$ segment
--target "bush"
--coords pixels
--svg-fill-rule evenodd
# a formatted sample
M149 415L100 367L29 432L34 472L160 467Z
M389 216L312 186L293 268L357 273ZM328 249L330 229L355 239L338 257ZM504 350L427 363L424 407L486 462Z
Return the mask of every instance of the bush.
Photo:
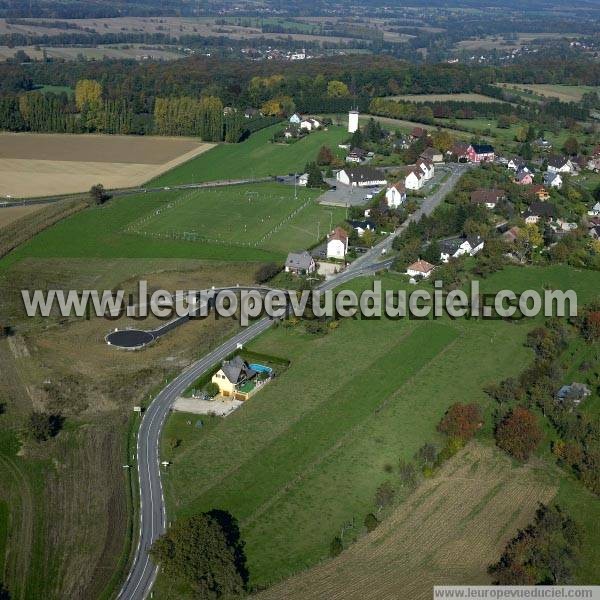
M344 550L342 541L340 537L336 536L331 542L329 552L331 557L333 558L339 555Z
M543 434L538 424L536 415L524 407L516 407L510 411L498 425L495 432L495 436L497 445L515 458L521 461L526 461L542 440Z
M205 390L208 395L212 398L218 395L220 390L219 391L219 387L215 382L211 382L206 385Z
M271 279L281 271L281 267L275 263L268 263L261 266L256 272L255 277L255 281L259 284L263 284L267 282Z
M482 426L482 415L479 406L475 404L466 404L456 403L450 407L441 421L438 425L438 431L446 434L452 438L456 438L467 441L473 437L478 429Z
M375 515L371 513L369 513L365 516L364 523L364 524L368 532L372 532L379 524L379 522Z
M37 442L42 442L56 436L62 427L64 419L59 415L53 415L35 411L31 413L28 424L28 432L31 438Z

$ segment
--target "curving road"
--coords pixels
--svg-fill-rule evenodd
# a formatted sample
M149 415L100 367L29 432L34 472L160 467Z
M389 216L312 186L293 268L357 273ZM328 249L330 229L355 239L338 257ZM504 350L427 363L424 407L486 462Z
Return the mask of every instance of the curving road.
M166 512L160 470L160 442L163 426L173 403L194 381L236 350L239 344L246 344L271 327L273 320L264 318L245 329L191 365L164 387L154 399L143 415L138 434L137 446L140 504L140 518L139 539L130 571L117 598L124 600L143 600L149 595L157 574L158 567L152 563L148 552L152 544L166 530ZM400 228L355 261L343 272L316 288L325 292L357 277L389 267L393 259L382 257L390 249L394 238L405 230L409 222L419 220L423 214L430 214L454 186L460 176L468 166L452 165L450 177L440 185L437 191L425 200L420 207Z

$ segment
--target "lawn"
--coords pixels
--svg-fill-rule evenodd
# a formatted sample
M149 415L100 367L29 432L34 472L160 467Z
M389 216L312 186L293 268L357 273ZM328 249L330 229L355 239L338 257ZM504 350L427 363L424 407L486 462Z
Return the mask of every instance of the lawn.
M246 141L236 144L221 144L202 155L181 165L151 181L148 185L165 186L187 183L246 178L255 178L273 175L282 175L302 171L307 162L314 161L321 146L327 145L334 149L350 135L344 127L331 126L328 131L317 131L292 144L275 144L270 141L274 133L285 127L283 123L262 130L250 136Z
M467 400L481 402L489 416L492 406L483 391L485 385L519 373L533 355L523 343L533 321L510 323L502 321L347 320L325 337L312 337L298 328L276 327L248 346L250 350L290 358L290 368L235 413L185 442L171 454L173 465L164 482L170 519L217 507L228 510L239 520L247 551L252 585L267 585L314 564L327 557L329 543L345 524L355 523L359 531L364 515L372 509L374 492L401 457L409 460L425 441L441 442L435 426L450 403ZM508 268L485 281L485 290L537 288L544 284L577 289L583 303L598 293L600 277L597 273L575 271L562 266L545 269ZM160 580L157 589L164 598L171 598L168 582ZM402 280L386 275L384 285L397 287Z
M593 92L600 93L600 87L596 86L578 85L548 84L496 84L510 92L514 92L518 93L521 91L525 92L524 97L539 99L556 98L563 102L579 102L584 93Z
M298 190L298 200L294 199L294 187L274 183L234 187L220 190L170 191L114 199L103 207L86 209L44 231L0 261L0 269L26 257L49 258L188 258L251 261L283 260L288 251L311 246L326 234L328 228L344 218L344 210L324 207L312 201L316 193L309 190ZM184 235L196 231L194 236Z

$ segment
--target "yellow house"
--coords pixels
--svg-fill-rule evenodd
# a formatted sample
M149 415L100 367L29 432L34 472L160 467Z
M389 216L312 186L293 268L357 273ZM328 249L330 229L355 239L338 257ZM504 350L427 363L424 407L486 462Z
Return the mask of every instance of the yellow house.
M257 374L241 357L237 356L229 361L223 361L221 368L213 376L211 381L219 387L220 394L225 397L232 397L243 400L247 399L255 386L252 381Z

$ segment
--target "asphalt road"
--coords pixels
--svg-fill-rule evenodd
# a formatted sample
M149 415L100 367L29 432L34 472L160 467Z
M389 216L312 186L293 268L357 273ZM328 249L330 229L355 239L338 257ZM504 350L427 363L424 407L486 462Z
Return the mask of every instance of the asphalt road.
M173 403L197 378L211 369L242 345L246 344L271 327L273 320L264 318L237 334L229 340L194 363L163 388L143 414L138 435L137 450L140 502L140 520L139 539L131 569L117 598L125 600L142 600L148 596L156 578L158 569L152 562L148 553L152 544L166 529L166 511L162 485L159 447L163 426ZM356 260L343 272L319 286L320 290L334 289L340 285L355 278L389 266L392 260L385 257L395 237L403 232L407 226L408 221L396 231ZM452 188L468 166L462 165L452 165L450 177L440 185L436 193L424 200L419 210L410 217L409 221L417 220L424 214L430 214Z

